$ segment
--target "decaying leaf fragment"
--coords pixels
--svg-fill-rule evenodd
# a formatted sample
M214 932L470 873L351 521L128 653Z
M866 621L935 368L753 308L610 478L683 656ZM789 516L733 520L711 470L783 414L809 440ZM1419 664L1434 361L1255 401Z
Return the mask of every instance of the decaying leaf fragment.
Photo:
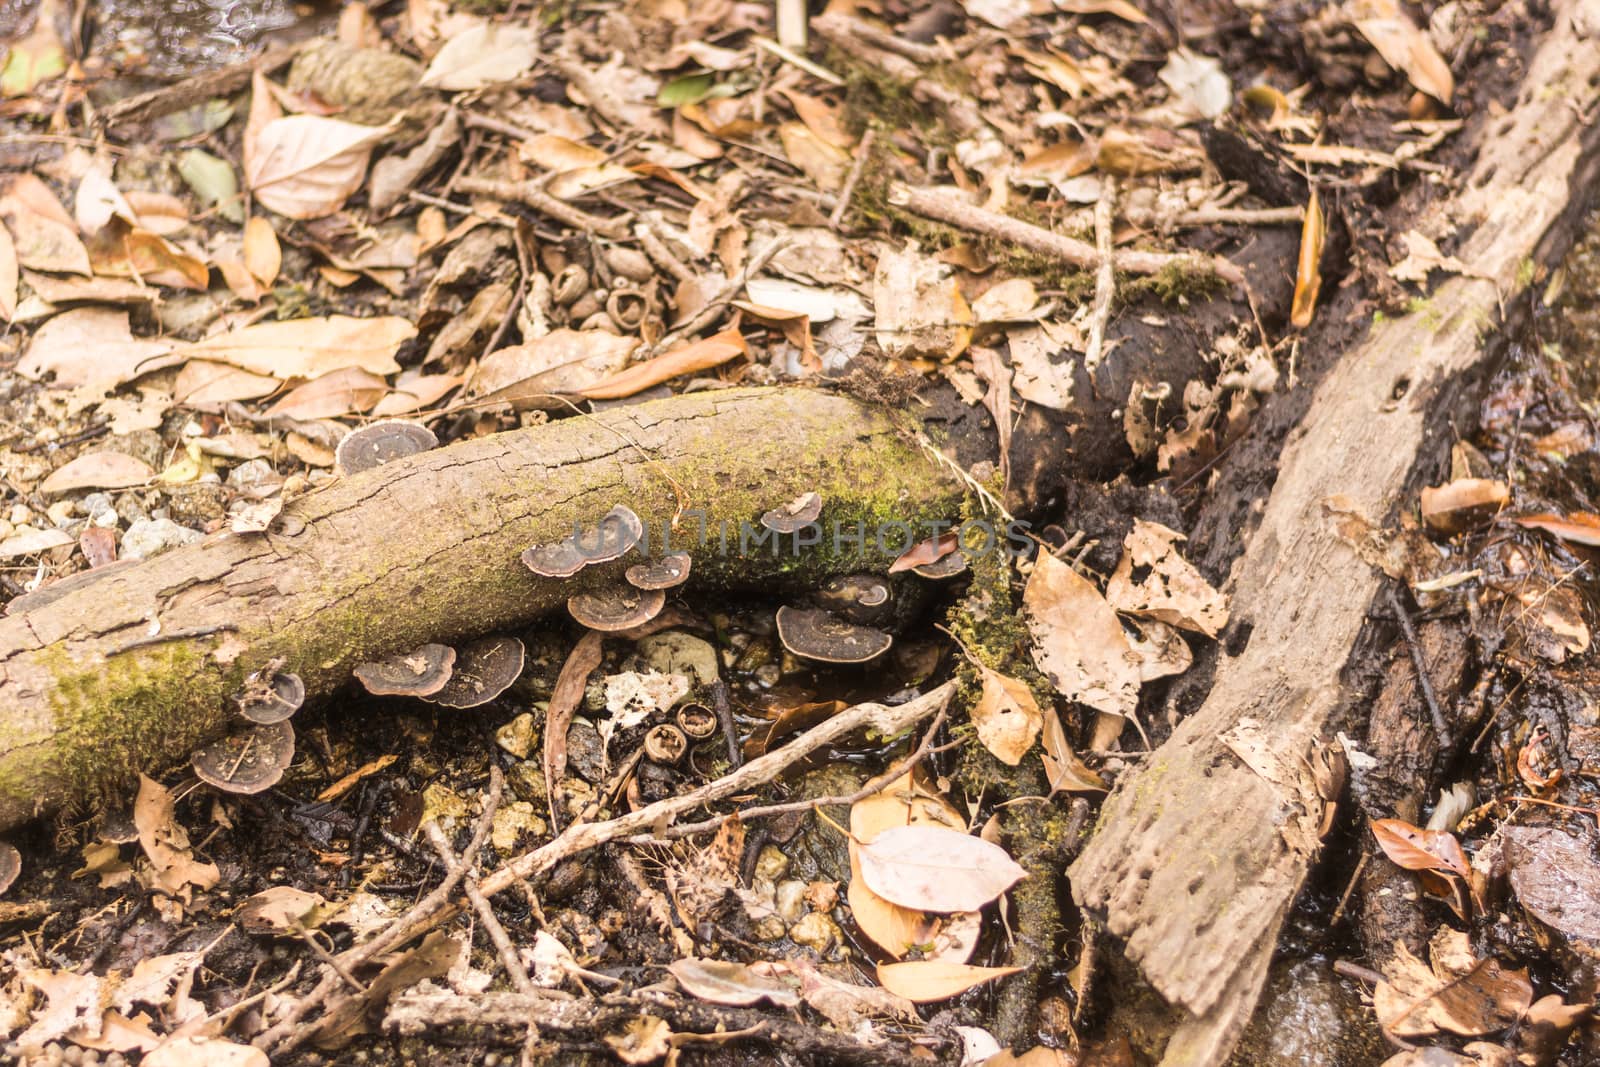
M1502 1029L1516 1021L1532 1003L1532 986L1525 972L1505 969L1495 959L1476 959L1470 950L1467 933L1443 927L1429 942L1431 967L1411 953L1401 941L1396 943L1396 956L1387 971L1387 979L1375 988L1372 1002L1379 1022L1385 1029L1401 1037L1419 1037L1442 1033L1476 1036Z
M1134 655L1114 609L1098 591L1067 564L1046 553L1039 554L1024 592L1023 606L1033 640L1031 652L1036 665L1062 695L1108 713L1131 717L1136 707L1141 682L1138 657Z
M1313 319L1321 284L1320 264L1326 235L1325 222L1317 190L1312 187L1303 222L1295 285L1291 308L1291 323L1302 330L1309 326Z
M1124 540L1124 554L1107 586L1106 599L1112 607L1128 614L1148 617L1214 638L1228 620L1227 599L1209 584L1177 551L1177 543L1185 539L1182 535L1159 524L1136 519L1133 529ZM1136 580L1135 572L1144 576Z
M877 340L884 353L894 358L953 358L965 350L970 341L974 317L949 268L913 245L903 250L885 249L879 256L873 287Z
M1043 715L1027 685L1020 681L979 665L983 692L970 714L980 740L996 759L1015 767L1032 746L1043 724Z

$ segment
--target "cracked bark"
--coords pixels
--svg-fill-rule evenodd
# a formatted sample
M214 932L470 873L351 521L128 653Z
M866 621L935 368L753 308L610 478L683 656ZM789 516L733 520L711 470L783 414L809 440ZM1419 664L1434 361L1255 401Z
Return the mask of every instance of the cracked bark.
M230 699L246 674L278 658L304 679L311 697L324 696L345 682L355 664L432 641L453 641L521 624L562 606L571 593L619 578L623 562L588 570L573 580L541 580L521 566L518 554L531 543L558 540L622 502L632 507L658 538L685 505L676 539L694 539L702 518L710 531L754 521L764 511L815 489L827 503L824 521L846 524L958 518L963 486L917 444L917 427L850 399L813 391L744 389L688 395L453 445L336 482L289 503L269 534L223 535L147 560L84 573L15 602L0 623L0 827L8 827L180 759L230 723ZM891 554L869 537L797 556L764 550L722 556L716 537L696 547L691 588L783 588L842 571L884 567Z
M1168 1066L1223 1063L1256 1004L1281 927L1317 852L1302 830L1319 799L1294 786L1295 774L1349 700L1341 675L1385 579L1357 550L1351 527L1384 526L1411 499L1419 482L1436 477L1452 431L1439 414L1454 407L1492 356L1487 337L1498 313L1533 282L1535 262L1549 264L1568 239L1594 171L1594 115L1600 106L1600 0L1572 0L1555 6L1555 23L1534 55L1514 110L1480 125L1478 162L1431 232L1460 233L1458 256L1479 276L1453 278L1437 287L1423 310L1373 327L1366 341L1345 353L1316 391L1310 410L1287 442L1267 506L1236 570L1232 621L1209 698L1152 757L1121 779L1102 811L1099 830L1069 872L1075 901L1103 921L1150 985L1186 1018L1171 1034L1161 1062ZM1274 781L1246 764L1224 735L1253 719L1269 763L1292 770Z

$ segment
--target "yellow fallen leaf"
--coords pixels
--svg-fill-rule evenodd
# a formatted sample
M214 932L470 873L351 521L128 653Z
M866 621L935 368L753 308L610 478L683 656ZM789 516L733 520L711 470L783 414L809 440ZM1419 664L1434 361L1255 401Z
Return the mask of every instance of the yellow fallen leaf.
M1021 972L1021 967L985 967L936 961L913 961L878 965L877 974L880 984L887 990L915 1003L927 1003L950 999L976 986Z
M1312 188L1303 223L1295 286L1292 302L1291 321L1295 327L1303 329L1312 323L1321 283L1320 264L1325 238L1325 223L1317 190Z

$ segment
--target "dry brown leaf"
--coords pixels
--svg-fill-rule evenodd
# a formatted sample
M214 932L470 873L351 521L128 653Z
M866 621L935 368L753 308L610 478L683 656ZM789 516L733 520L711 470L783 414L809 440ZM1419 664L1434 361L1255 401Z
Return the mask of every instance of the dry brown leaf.
M1321 284L1320 264L1325 240L1325 223L1317 190L1313 186L1303 221L1295 287L1292 300L1291 321L1297 327L1303 329L1309 326L1314 315Z
M1139 658L1133 654L1114 609L1088 581L1076 573L1070 566L1046 552L1039 553L1025 589L1023 603L1033 640L1032 653L1035 664L1063 696L1109 713L1131 717L1137 705L1140 683Z
M50 319L37 330L17 368L19 374L37 381L53 373L53 388L76 388L90 385L110 387L123 383L162 364L157 359L171 350L171 342L149 339L135 339L132 335L127 311L98 307L89 307L66 311Z
M199 406L254 399L270 395L282 385L275 377L254 374L226 364L200 360L189 360L180 370L173 386L174 403Z
M220 882L220 872L216 865L195 861L186 831L176 820L174 799L169 791L147 776L140 775L140 786L134 805L133 820L138 832L139 842L153 869L151 888L165 895L186 901L192 885L206 891Z
M421 85L447 91L468 91L515 79L530 70L538 56L538 34L533 22L500 24L486 22L471 25L448 39L435 54L420 81Z
M338 210L349 196L361 187L372 150L391 128L363 126L317 115L283 116L265 76L257 71L253 79L252 104L244 139L244 172L247 184L262 205L289 218L302 220L318 218Z
M1471 873L1470 866L1454 834L1447 831L1421 829L1403 820L1391 818L1370 821L1370 825L1375 838L1387 857L1398 866L1408 870L1431 871L1468 878Z
M1566 516L1544 513L1514 518L1514 522L1523 527L1542 530L1565 542L1592 547L1600 547L1600 515L1586 512L1574 512Z
M614 373L579 390L580 394L591 399L615 399L630 396L676 377L711 369L742 355L749 356L748 346L737 329L728 329Z
M1379 53L1390 67L1405 74L1415 88L1446 104L1450 103L1454 88L1453 76L1448 64L1435 48L1428 34L1418 27L1394 0L1358 0L1348 8L1357 29Z
M885 989L914 1003L927 1003L950 999L979 985L1018 973L1022 967L983 967L934 961L913 961L878 965L877 970L878 979Z
M1043 751L1042 756L1052 795L1057 792L1103 792L1109 789L1103 778L1083 762L1070 744L1057 712L1052 708L1044 712L1041 738Z
M265 411L268 417L281 417L302 421L339 417L367 412L389 392L387 380L354 366L330 372L296 387Z
M967 348L971 338L973 315L948 267L912 245L901 251L886 249L879 256L874 278L873 294L877 340L884 353L892 358L910 359L919 357L954 358Z
M0 318L9 323L15 319L18 305L19 265L15 246L9 230L0 223Z
M1431 968L1410 952L1402 941L1395 944L1396 955L1385 971L1388 980L1378 984L1373 993L1373 1006L1381 1026L1399 1037L1420 1037L1444 1032L1473 1037L1504 1028L1516 1021L1532 1003L1532 986L1524 972L1508 970L1492 958L1480 960L1471 955L1467 933L1444 927L1430 941Z
M159 235L145 230L128 227L119 220L115 226L106 228L90 250L96 274L117 277L132 277L146 283L169 287L203 291L209 287L209 270L202 260Z
M170 194L138 190L129 190L123 195L134 213L133 224L154 233L169 236L186 228L189 222L188 205L180 198Z
M112 451L100 451L80 456L57 469L39 485L39 491L48 494L59 494L85 489L119 489L145 484L155 477L155 472L147 463L132 456Z
M269 220L261 216L253 216L246 223L243 241L243 262L250 274L262 287L270 289L276 280L281 267L282 254L277 236Z
M1039 707L1028 687L1020 681L979 665L982 682L982 694L970 714L980 740L993 756L1012 767L1018 765L1039 735L1044 719Z
M393 358L400 346L415 335L415 329L407 320L389 316L362 319L338 315L258 323L176 348L175 356L226 363L250 372L284 379L313 378L344 367L358 367L373 374L386 375L401 370Z
M1182 535L1159 524L1136 519L1133 528L1124 540L1124 554L1107 586L1106 599L1114 608L1128 614L1148 617L1214 638L1228 620L1227 598L1212 587L1178 552L1177 543L1186 539ZM1143 577L1134 580L1135 570Z
M482 358L470 377L467 392L474 397L505 400L533 406L560 406L558 401L545 399L553 395L577 395L620 372L639 343L635 338L621 337L608 331L560 329L523 344L502 348Z
M89 165L79 183L74 200L75 223L83 234L92 235L97 233L117 217L131 224L136 222L135 211L112 180L110 162L98 160Z
M668 966L669 971L685 991L698 998L713 1003L736 1006L749 1006L764 1000L781 1007L791 1007L801 1002L798 993L787 984L776 978L759 975L744 964L690 957L678 960Z
M1461 478L1441 486L1422 488L1420 496L1420 509L1423 520L1432 529L1447 533L1457 533L1490 519L1510 502L1510 492L1507 484L1493 479Z
M390 394L384 397L372 410L372 414L379 417L391 417L410 413L429 407L463 384L465 379L460 375L440 374L417 374L407 371L397 379Z
M862 880L875 894L900 907L943 913L976 911L992 902L1028 873L1000 847L972 834L936 826L916 825L889 828L874 836L870 842L859 843L857 852Z
M19 265L36 270L90 275L91 267L88 252L75 231L75 223L45 186L31 175L19 175L5 196L0 198L0 214L10 231Z

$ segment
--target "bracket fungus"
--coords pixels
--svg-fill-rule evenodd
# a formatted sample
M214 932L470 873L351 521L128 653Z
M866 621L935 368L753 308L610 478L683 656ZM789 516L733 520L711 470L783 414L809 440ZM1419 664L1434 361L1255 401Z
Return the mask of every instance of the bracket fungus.
M425 698L432 703L455 708L469 708L484 704L503 694L521 675L525 661L525 646L521 640L508 636L493 636L473 642L460 650L452 675L440 689Z
M520 557L524 566L534 573L543 577L564 578L574 575L589 563L588 559L570 539L564 541L534 546L524 550Z
M293 760L295 748L295 735L290 722L281 722L255 726L228 736L196 750L191 756L191 766L200 780L222 791L246 795L259 793L277 784Z
M440 444L435 434L423 424L405 420L382 420L353 431L340 440L335 452L335 466L340 473L348 475L375 468L389 462L436 448Z
M765 528L781 534L791 534L812 523L821 515L822 499L817 492L808 492L785 505L765 512L760 519L761 523Z
M891 646L893 639L889 633L870 627L849 623L822 609L805 609L786 606L777 609L776 620L779 636L785 648L797 656L822 662L845 664L866 662L882 654Z
M913 573L930 580L946 580L960 575L969 569L964 553L958 549L932 562L912 567Z
M661 590L640 590L626 585L573 596L567 602L569 612L576 621L590 629L605 632L615 632L632 628L650 621L660 613L665 604L665 592Z
M816 601L821 607L844 617L847 621L865 624L874 622L886 616L892 608L893 593L888 581L875 575L860 574L836 577L827 581L816 594Z
M530 571L543 577L558 578L570 577L587 566L618 559L632 549L643 537L644 523L631 509L619 504L613 507L590 531L577 530L565 540L530 547L521 554L521 561ZM687 578L687 564L683 575Z
M243 689L235 698L240 715L245 719L256 724L267 725L287 720L303 705L306 694L304 683L296 673L271 671L258 671L249 676Z
M451 680L457 657L456 650L443 644L429 643L407 652L394 655L379 661L362 663L353 670L354 675L368 692L374 695L429 697L439 692Z
M624 505L617 504L598 523L592 532L580 531L575 533L573 539L575 545L590 564L608 562L619 558L633 548L643 538L644 524L637 514Z
M671 553L661 558L630 566L625 573L625 578L630 585L643 590L667 589L683 584L688 578L691 567L691 557L687 552Z

